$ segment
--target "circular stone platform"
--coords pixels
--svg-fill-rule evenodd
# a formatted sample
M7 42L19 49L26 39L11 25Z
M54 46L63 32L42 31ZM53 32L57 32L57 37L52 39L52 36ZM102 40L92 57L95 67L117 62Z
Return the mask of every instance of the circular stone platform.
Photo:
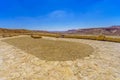
M74 60L83 58L88 56L92 54L93 50L94 49L90 46L86 44L74 42L63 41L57 40L56 41L54 40L38 39L34 39L30 37L21 37L17 38L3 40L6 42L14 46L15 46L20 49L25 51L26 52L36 56L37 57L43 60L54 61L63 61Z

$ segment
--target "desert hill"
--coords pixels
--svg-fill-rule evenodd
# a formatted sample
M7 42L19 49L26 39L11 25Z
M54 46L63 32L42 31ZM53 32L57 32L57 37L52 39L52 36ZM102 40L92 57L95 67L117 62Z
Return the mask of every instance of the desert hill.
M62 32L64 31L59 32L55 31L55 32L53 30L53 32L38 30L34 30L20 29L10 29L0 28L0 34L9 34L14 33L21 34L25 34L40 33L56 33L69 34L78 34L93 35L103 35L101 34L105 35L120 36L120 26L112 26L110 27L98 28L94 28L82 29L78 29L74 30L76 29L66 31Z
M112 35L119 36L120 34L120 26L110 26L112 27L99 28L94 28L84 29L70 30L69 30L64 33L73 34L86 34L99 35L101 34L106 35Z
M21 29L12 29L0 28L0 34L10 34L14 33L19 34L25 34L38 33L49 33L46 31L37 30L33 30Z

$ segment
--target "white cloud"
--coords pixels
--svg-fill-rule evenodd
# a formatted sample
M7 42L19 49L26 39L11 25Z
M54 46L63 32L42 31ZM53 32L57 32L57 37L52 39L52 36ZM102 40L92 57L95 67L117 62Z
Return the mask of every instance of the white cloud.
M69 12L62 10L56 10L48 14L48 17L51 18L63 18L72 17L74 15L70 12Z
M55 10L57 11L54 11L47 15L50 17L52 17L55 18L53 17L57 18L66 17L68 13L65 11L59 10Z

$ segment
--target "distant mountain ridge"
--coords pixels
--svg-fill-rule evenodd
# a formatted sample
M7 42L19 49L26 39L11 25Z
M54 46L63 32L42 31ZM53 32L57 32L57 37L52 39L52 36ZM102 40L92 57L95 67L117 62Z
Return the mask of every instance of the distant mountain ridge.
M109 35L120 36L120 26L110 26L112 27L99 28L95 28L81 29L74 29L66 31L54 31L56 32L52 31L54 32L49 31L35 30L20 29L10 29L0 28L0 34L11 34L12 33L25 34L40 33L56 33L69 34L73 34L88 35Z
M9 34L13 33L24 34L37 33L43 32L44 33L48 33L48 31L37 30L33 30L21 29L12 29L0 28L0 34Z
M81 29L73 30L75 29L71 30L69 30L64 33L73 34L85 34L90 35L88 34L95 35L101 35L99 34L103 35L101 34L106 35L114 35L119 36L120 34L120 26L110 26L112 27L100 28L95 28Z

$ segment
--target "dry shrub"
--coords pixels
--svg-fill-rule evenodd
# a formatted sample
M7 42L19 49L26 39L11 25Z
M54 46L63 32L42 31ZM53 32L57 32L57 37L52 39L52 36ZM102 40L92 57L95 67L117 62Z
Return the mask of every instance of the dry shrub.
M67 35L63 36L66 38L70 38L83 39L88 39L95 40L96 38L96 36L92 36L84 35Z
M13 34L13 36L19 36L19 34Z
M120 38L114 38L114 42L120 42Z
M97 36L85 36L86 39L95 40L96 40Z
M24 35L31 35L33 33L27 33Z
M9 38L10 37L18 36L16 34L9 34Z
M76 35L64 35L64 38L72 38L81 39L86 38L84 36Z
M60 37L56 34L47 34L43 36L47 36L50 37L56 37L56 38Z
M108 36L102 35L97 35L99 36L93 35L82 35L68 34L60 34L46 33L41 33L39 34L35 34L31 35L31 37L36 38L41 38L41 36L53 37L58 38L69 38L82 39L96 40L103 41L107 41L116 42L120 42L120 38L106 37Z
M94 40L105 41L116 42L120 42L120 38L113 37L109 37L104 35L97 35L99 36L91 35L87 36L89 35L67 35L69 34L63 36L65 37L62 38L70 38L81 39L85 39Z
M17 34L8 34L9 37L19 36Z
M120 42L120 38L115 38L111 37L107 37L106 36L105 41L116 42Z
M13 37L13 35L11 34L9 34L9 37Z
M11 37L16 36L18 35L16 34L12 33L14 34L9 34Z
M97 40L104 40L105 38L105 36L103 35L96 36L94 35L64 35L64 38L73 38L80 39L84 39Z
M0 38L2 38L2 34L0 34Z
M3 34L2 36L3 38L8 37L10 37L10 35L8 34Z
M96 36L95 35L91 36L90 34L90 36L86 35L66 35L63 37L68 38L70 38L83 39L95 40L104 41L116 42L120 42L120 38L112 37L108 37L104 35L100 35Z
M6 33L8 34L3 34L1 35L3 38L8 37L18 36L18 34L14 33Z
M105 40L105 36L104 35L100 35L96 37L96 40L104 41Z
M38 34L34 35L31 35L32 38L37 39L42 38L41 35L36 35Z

